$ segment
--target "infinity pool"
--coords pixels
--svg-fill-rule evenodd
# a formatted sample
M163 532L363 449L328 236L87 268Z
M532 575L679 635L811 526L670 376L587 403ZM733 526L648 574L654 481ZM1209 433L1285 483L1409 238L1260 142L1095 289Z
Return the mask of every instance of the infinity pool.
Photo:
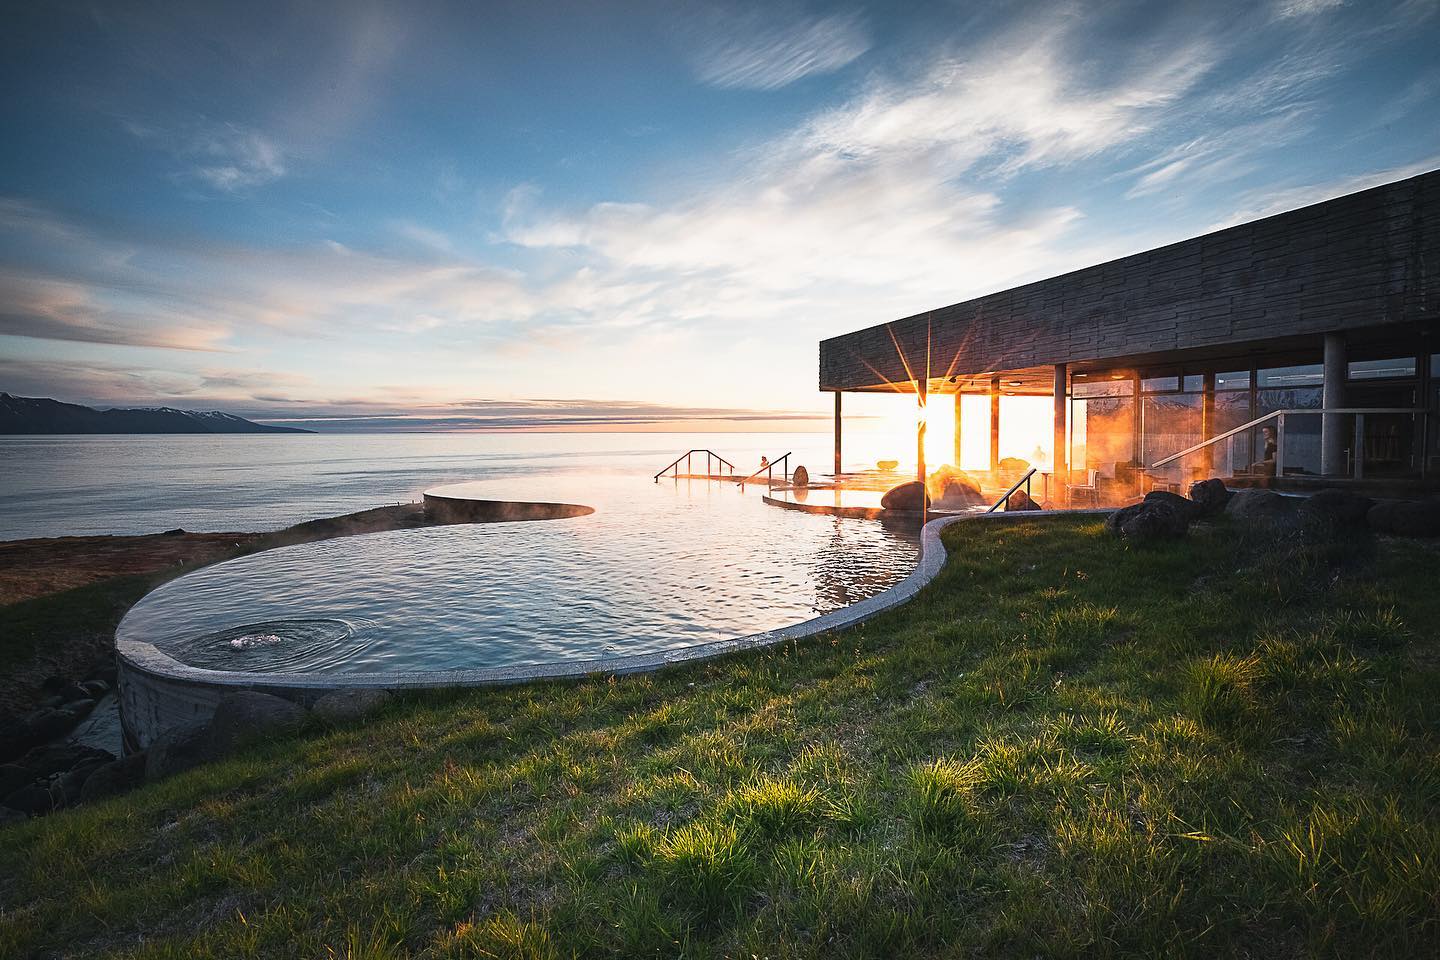
M265 673L367 674L508 667L651 653L763 632L827 613L881 592L911 572L918 558L918 529L799 513L765 505L757 488L743 491L731 483L651 479L623 473L467 483L458 492L478 498L541 500L594 505L591 516L557 520L444 526L366 535L272 550L200 570L160 587L134 607L120 625L116 640L147 642L184 664L211 669Z

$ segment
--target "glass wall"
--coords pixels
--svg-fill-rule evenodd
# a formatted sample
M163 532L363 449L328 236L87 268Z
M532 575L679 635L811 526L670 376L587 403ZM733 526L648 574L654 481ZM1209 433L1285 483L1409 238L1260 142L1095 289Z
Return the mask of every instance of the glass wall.
M1174 375L1142 378L1141 431L1142 462L1148 465L1195 444L1202 439L1203 393L1203 375ZM1175 461L1161 469L1166 478L1176 481L1186 480L1196 468L1194 463ZM1181 459L1185 461L1202 459L1197 455Z
M1323 404L1323 367L1319 364L1263 368L1257 371L1253 417L1258 418L1275 411L1301 409L1320 409ZM1322 415L1287 416L1285 424L1283 467L1285 474L1319 475ZM1278 432L1275 420L1257 429L1254 439L1252 471L1274 476L1278 449Z
M1132 463L1134 454L1135 409L1134 380L1129 373L1107 372L1095 374L1076 374L1071 391L1071 465L1074 472L1073 482L1089 483L1089 471L1095 471L1100 478L1114 479Z

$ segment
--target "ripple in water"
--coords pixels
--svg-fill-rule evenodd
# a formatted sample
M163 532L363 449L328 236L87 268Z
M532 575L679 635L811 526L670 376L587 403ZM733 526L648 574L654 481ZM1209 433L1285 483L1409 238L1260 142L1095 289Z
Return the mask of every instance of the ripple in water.
M366 628L372 626L368 621L333 618L275 620L244 624L177 641L172 650L184 662L202 668L259 672L282 672L319 669L338 663L363 651L374 639Z

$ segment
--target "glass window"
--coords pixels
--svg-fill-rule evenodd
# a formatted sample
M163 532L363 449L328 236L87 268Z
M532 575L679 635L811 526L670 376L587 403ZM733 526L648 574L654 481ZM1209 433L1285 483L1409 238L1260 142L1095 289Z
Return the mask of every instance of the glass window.
M1133 457L1134 400L1131 396L1097 395L1086 397L1077 395L1071 403L1071 466L1077 470L1095 470L1103 477L1116 478L1118 464L1129 464Z
M1203 375L1194 374L1184 376L1183 381L1183 389L1187 392L1199 392L1203 391L1204 379Z
M1416 361L1414 357L1407 357L1385 360L1351 361L1348 366L1348 378L1354 380L1412 377L1416 374Z
M1178 393L1145 397L1142 406L1142 460L1148 465L1201 441L1201 410L1203 399L1202 394Z
M1220 391L1235 390L1248 390L1250 386L1250 371L1240 371L1216 373L1216 389Z
M1258 371L1257 386L1281 388L1318 384L1323 383L1323 369L1320 363L1294 366L1262 369Z
M1433 354L1430 359L1430 373L1432 377L1440 378L1440 354Z
M1142 390L1147 393L1179 391L1179 376L1163 376L1161 377L1151 377L1142 380Z
M1119 379L1111 379L1106 375L1103 379L1089 379L1082 381L1077 378L1072 384L1071 394L1075 397L1109 397L1130 396L1133 392L1133 383L1131 379L1123 376Z
M1320 438L1322 417L1318 414L1295 414L1287 417L1285 427L1284 474L1320 474ZM1297 388L1256 390L1255 414L1257 418L1278 410L1317 409L1322 406L1322 391L1320 387L1295 387ZM1259 429L1259 434L1254 440L1254 466L1257 473L1274 472L1274 447L1277 441L1276 421L1272 420Z

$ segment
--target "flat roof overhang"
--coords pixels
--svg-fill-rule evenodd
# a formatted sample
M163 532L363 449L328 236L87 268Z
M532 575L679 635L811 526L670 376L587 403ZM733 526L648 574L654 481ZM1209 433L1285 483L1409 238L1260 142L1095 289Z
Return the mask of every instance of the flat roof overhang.
M1354 351L1414 350L1417 336L1440 352L1440 170L826 340L820 343L819 386L825 391L914 392L913 380L927 372L928 392L988 392L997 374L1011 393L1051 393L1054 364L1065 363L1074 371L1218 362L1226 359L1318 352L1322 333L1344 331Z

